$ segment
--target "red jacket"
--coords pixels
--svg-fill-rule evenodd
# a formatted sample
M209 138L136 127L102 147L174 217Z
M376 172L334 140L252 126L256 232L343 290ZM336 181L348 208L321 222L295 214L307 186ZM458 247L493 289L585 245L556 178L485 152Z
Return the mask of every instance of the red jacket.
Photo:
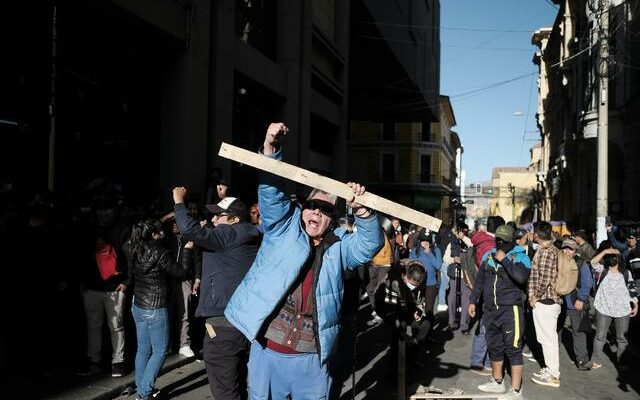
M481 231L476 233L475 233L471 239L474 249L476 260L476 264L478 267L481 266L483 257L485 253L492 250L495 246L495 236L492 235L486 232Z

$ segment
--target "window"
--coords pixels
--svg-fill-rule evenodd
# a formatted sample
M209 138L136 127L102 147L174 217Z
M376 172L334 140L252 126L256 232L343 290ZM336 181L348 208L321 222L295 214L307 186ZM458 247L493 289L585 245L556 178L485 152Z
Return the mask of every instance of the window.
M422 124L421 141L424 142L431 142L432 135L431 128L431 123L427 122L423 122Z
M385 141L392 141L396 140L396 132L397 134L396 124L392 122L385 122L383 125L382 140Z
M430 183L431 181L431 155L422 154L420 158L420 182L423 183Z
M381 176L383 182L395 182L395 175L396 161L395 154L391 153L382 154L381 163Z
M320 117L313 113L311 113L310 133L310 149L312 150L328 156L333 156L336 142L340 129L328 121Z

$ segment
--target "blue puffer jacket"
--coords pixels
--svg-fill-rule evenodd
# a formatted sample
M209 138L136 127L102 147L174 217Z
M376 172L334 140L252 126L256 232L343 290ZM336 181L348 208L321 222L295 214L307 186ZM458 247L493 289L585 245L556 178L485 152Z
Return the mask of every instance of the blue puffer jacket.
M292 203L284 190L284 180L272 174L260 173L258 195L264 230L263 240L253 265L231 298L225 311L226 318L251 341L256 340L264 324L292 287L311 251L310 237L306 234L301 218L301 210ZM361 265L368 263L384 244L383 235L377 215L365 219L355 218L357 232L347 235L345 229L335 229L334 234L340 239L324 252L317 282L315 295L316 307L315 323L321 362L325 363L332 352L340 327L339 323L343 294L343 268L354 269ZM271 157L277 159L282 159L282 148Z
M499 308L500 306L523 305L527 281L530 273L531 263L529 258L526 254L526 250L520 246L516 245L512 250L507 253L505 258L500 263L496 262L488 253L483 257L483 261L476 274L474 286L473 290L469 298L470 303L477 304L481 296L483 296L485 307ZM491 252L492 255L496 253L495 247Z

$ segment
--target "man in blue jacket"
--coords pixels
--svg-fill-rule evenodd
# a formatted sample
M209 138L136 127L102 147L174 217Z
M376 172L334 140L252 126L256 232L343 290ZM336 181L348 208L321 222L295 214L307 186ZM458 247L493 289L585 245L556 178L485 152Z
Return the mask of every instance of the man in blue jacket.
M229 302L224 315L252 342L248 367L251 399L319 399L328 397L331 380L327 363L333 352L340 327L339 323L343 296L343 272L345 268L353 269L365 264L379 251L383 244L383 235L377 216L371 211L355 203L355 195L362 195L366 189L358 184L348 183L354 195L346 204L354 209L356 232L347 235L343 227L333 230L335 222L335 197L315 189L301 208L292 203L285 191L285 180L272 174L260 173L258 195L265 236L255 261ZM280 142L289 129L282 123L272 123L267 130L262 153L266 156L280 161L284 155Z
M211 391L215 399L224 399L239 400L246 396L246 361L249 344L242 334L224 317L224 311L234 291L249 269L255 258L259 245L261 236L257 228L247 221L247 211L245 205L238 198L226 197L217 204L206 206L213 215L212 221L214 228L202 227L197 220L188 215L184 202L187 190L183 187L177 187L173 191L176 224L185 239L192 241L203 250L203 256L199 304L196 311L196 316L206 318L206 331L203 342L203 357Z
M589 371L589 356L587 346L587 332L580 331L582 318L589 318L587 309L588 305L589 294L593 285L593 279L590 266L587 262L583 262L579 267L579 275L576 290L564 296L564 304L566 308L568 318L570 318L574 352L576 356L576 364L578 369L582 371ZM577 253L578 247L577 243L572 239L565 239L562 244L562 251L570 257L578 261L580 257Z
M500 225L495 232L496 248L486 255L477 273L473 290L470 296L469 315L474 318L476 311L476 305L482 296L484 303L484 317L485 335L491 361L493 379L488 383L479 385L478 389L485 392L498 393L507 392L503 383L503 373L504 357L508 358L511 369L512 390L500 399L522 399L521 389L523 368L522 345L522 333L524 333L524 316L523 311L525 287L529 276L531 264L524 248L515 244L514 230L509 225Z

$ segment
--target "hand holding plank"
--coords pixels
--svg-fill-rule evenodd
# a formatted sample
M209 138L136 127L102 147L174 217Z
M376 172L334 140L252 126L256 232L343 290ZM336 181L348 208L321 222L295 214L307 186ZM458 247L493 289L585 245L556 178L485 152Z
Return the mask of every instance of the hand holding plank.
M264 148L263 152L264 156L223 142L218 154L222 157L233 160L294 181L338 196L355 203L351 206L356 209L363 206L398 218L426 228L432 231L438 231L441 224L441 220L366 191L363 186L353 183L346 184L304 169L265 156L273 154L283 138L289 130L284 123L272 123L269 127L265 136ZM369 212L355 211L357 216L364 216Z

